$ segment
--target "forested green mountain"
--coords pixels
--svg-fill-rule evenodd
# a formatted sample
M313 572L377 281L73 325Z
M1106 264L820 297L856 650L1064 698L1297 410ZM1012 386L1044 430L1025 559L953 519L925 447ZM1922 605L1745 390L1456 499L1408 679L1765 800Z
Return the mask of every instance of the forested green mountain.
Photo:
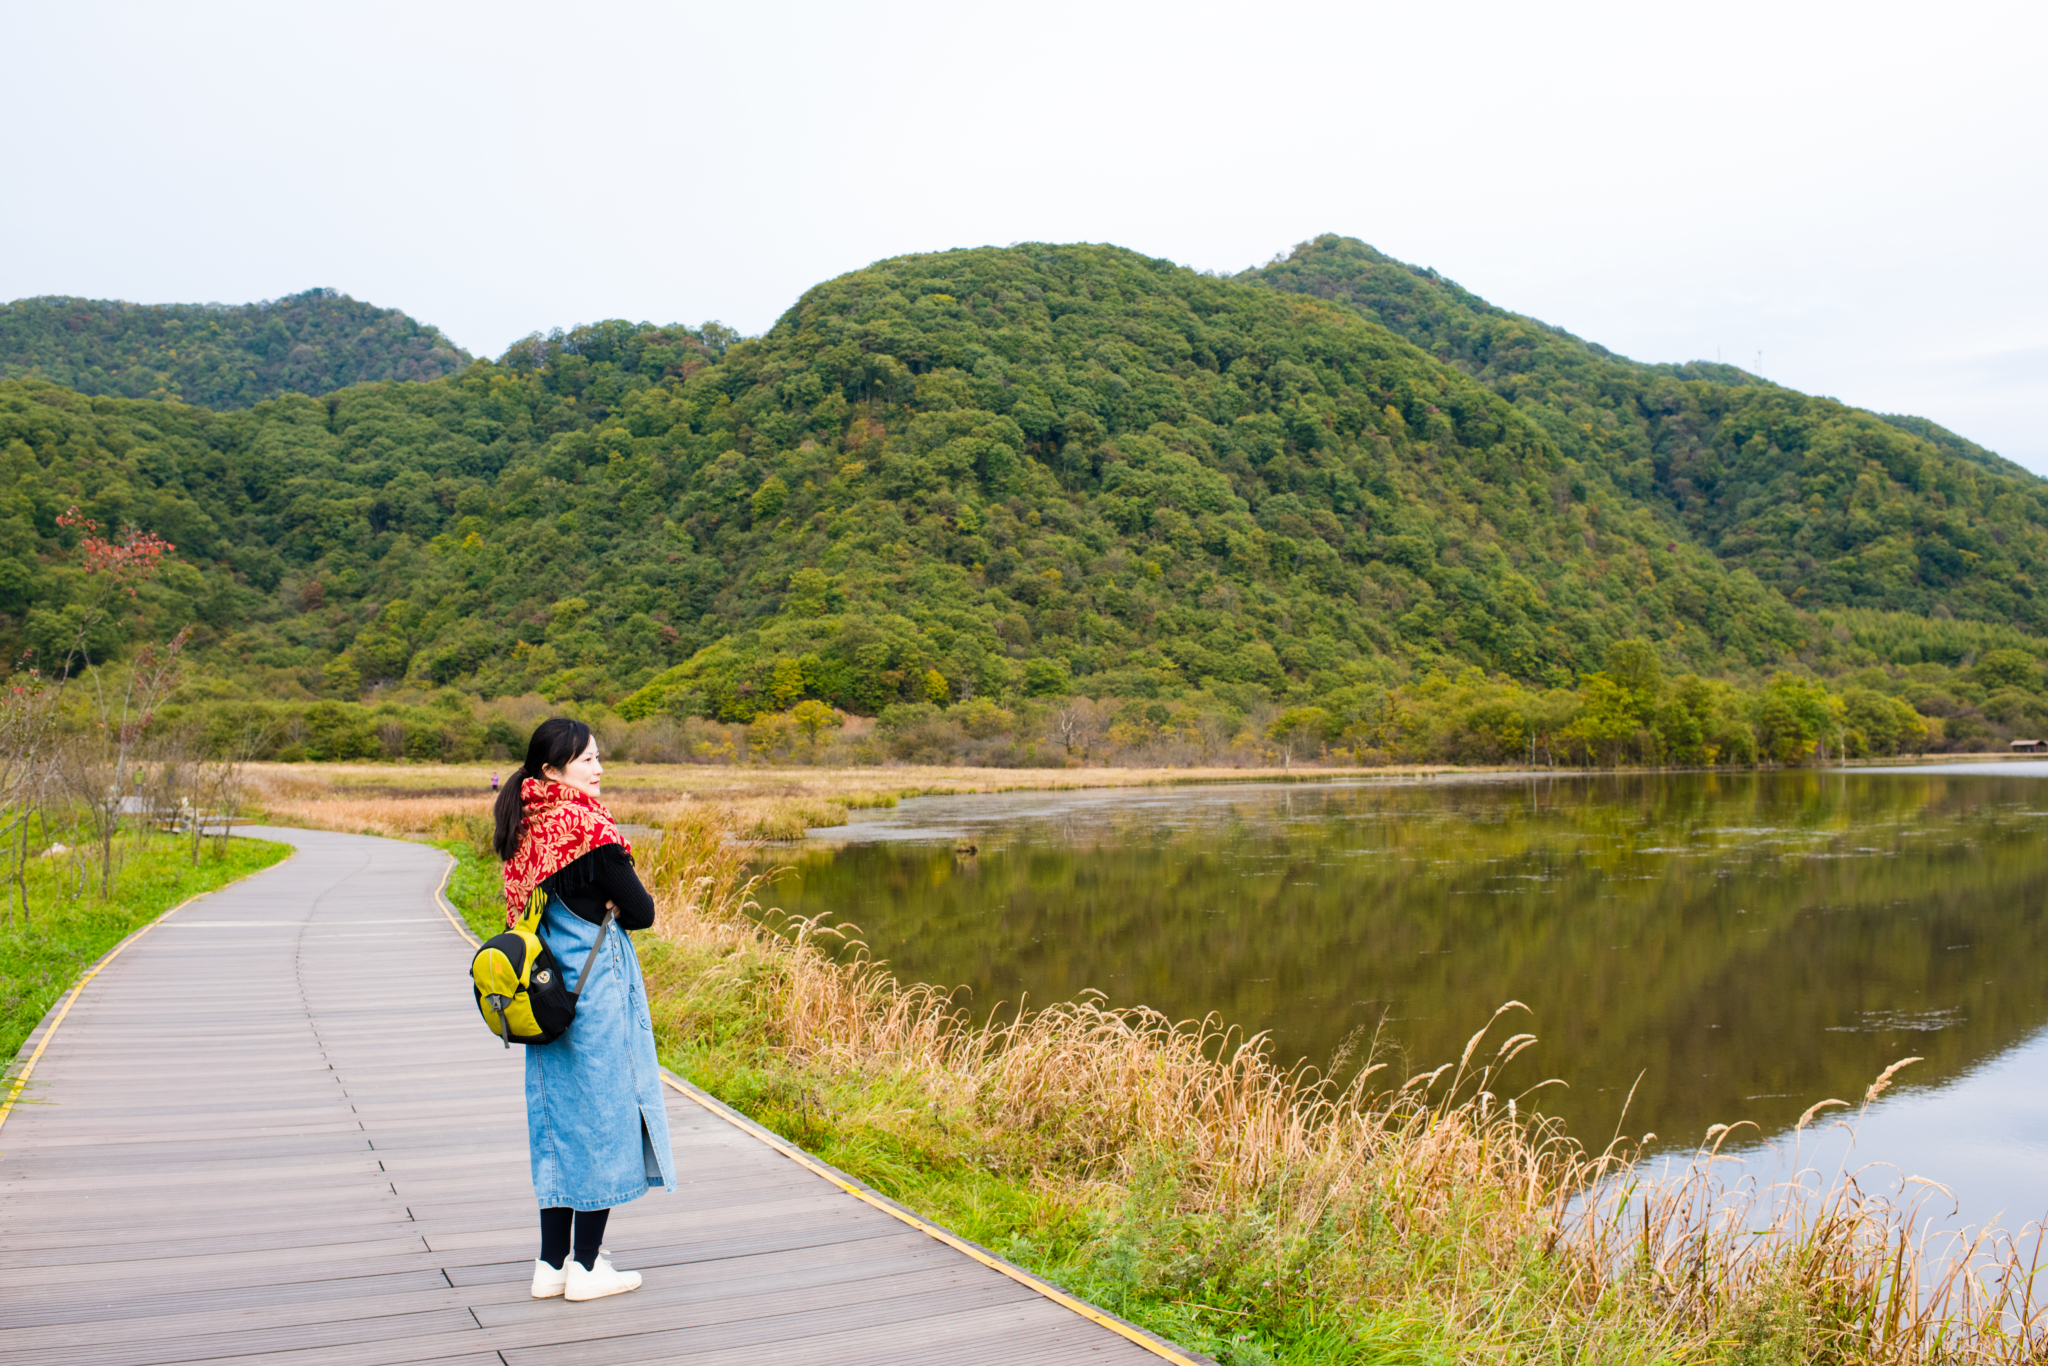
M2048 486L2019 467L1921 418L1880 416L1774 386L1725 364L1649 365L1632 362L1551 326L1499 309L1427 270L1398 262L1353 239L1326 234L1240 279L1346 304L1498 393L1540 428L1563 454L1604 471L1622 491L1667 515L1727 566L1747 569L1798 605L1865 606L2048 626L2040 531Z
M314 289L280 299L247 305L148 305L59 297L30 298L0 306L0 378L38 377L92 395L169 399L220 409L241 408L285 392L320 394L365 381L437 379L467 366L471 358L438 332L397 310L374 307L327 289Z
M379 681L612 701L626 712L743 720L811 697L854 712L985 695L1213 696L1234 707L1342 695L1431 671L1477 667L1540 685L1572 685L1626 639L1647 639L1668 670L1737 674L1795 660L1961 658L2041 623L2031 585L2048 533L2048 487L1838 405L1767 387L1629 366L1548 329L1474 306L1433 358L1346 302L1201 274L1111 247L1032 245L896 258L815 287L765 337L612 322L529 341L442 379L278 396L243 411L85 395L34 380L0 384L0 646L55 649L79 608L56 514L74 501L107 526L131 523L169 536L185 561L120 630L152 632L196 616L208 666L269 696L350 696ZM1972 628L1883 612L1896 607L1978 619ZM1867 609L1822 619L1803 609L1830 602Z

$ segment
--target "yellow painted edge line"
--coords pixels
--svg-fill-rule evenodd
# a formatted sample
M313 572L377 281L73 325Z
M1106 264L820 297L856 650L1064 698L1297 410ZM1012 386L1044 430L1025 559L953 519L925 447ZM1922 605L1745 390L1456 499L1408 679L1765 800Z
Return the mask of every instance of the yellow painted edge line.
M5 1123L49 1042L89 982L135 941L175 913L196 901L241 881L289 862L299 851L291 845L291 853L274 864L188 898L127 935L84 974L66 996L29 1058L16 1075L5 1101L0 1103L0 1126Z
M1203 1366L1199 1361L1173 1350L1152 1337L1089 1304L1068 1295L1022 1269L993 1256L899 1206L857 1186L811 1156L763 1127L734 1114L726 1105L662 1069L662 1082L695 1102L712 1101L704 1108L855 1198L949 1246L1056 1303L1109 1330L1160 1357L1183 1366ZM444 891L457 865L452 855L435 897L446 917L469 943L480 946L480 941L456 915Z
M1203 1366L1196 1359L1183 1355L1153 1337L1094 1306L1069 1295L1019 1267L994 1256L884 1198L855 1185L829 1167L760 1126L735 1115L721 1102L703 1107L824 1179L853 1197L930 1236L1058 1304L1111 1331L1159 1357L1183 1366ZM700 1102L715 1098L663 1071L662 1081L685 1096Z
M458 866L457 857L442 850L448 861L443 877L435 892L436 903L459 934L473 946L481 947L481 943L454 911L451 901L444 892Z

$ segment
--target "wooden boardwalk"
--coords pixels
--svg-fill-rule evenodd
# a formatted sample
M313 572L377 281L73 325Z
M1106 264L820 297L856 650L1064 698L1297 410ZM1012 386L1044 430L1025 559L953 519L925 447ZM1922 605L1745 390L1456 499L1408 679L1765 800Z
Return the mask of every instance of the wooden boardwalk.
M0 1364L234 1363L238 1366L365 1366L417 1362L499 1366L622 1363L1093 1363L1127 1366L1198 1360L1049 1293L983 1254L931 1232L679 1085L668 1099L681 1190L651 1194L614 1212L606 1240L618 1265L645 1273L643 1290L582 1305L528 1297L538 1230L525 1143L521 1055L487 1036L467 999L468 945L434 895L448 862L441 852L401 842L305 831L254 830L299 847L286 863L183 907L132 940L87 983L54 1031L48 1019L23 1055L42 1047L26 1092L0 1128Z

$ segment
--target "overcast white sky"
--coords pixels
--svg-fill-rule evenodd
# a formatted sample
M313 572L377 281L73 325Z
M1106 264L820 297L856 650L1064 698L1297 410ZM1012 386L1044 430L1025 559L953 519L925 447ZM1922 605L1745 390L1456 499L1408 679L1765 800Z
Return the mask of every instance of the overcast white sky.
M47 293L136 300L245 302L323 285L414 314L474 352L494 355L523 333L610 317L765 328L811 284L888 255L1020 240L1111 242L1206 269L1240 270L1325 230L1356 236L1490 298L1645 361L1726 358L1788 385L1882 411L1921 413L2037 470L2048 471L2047 109L2041 6L1996 0L1926 3L1348 3L733 3L113 3L0 0L9 69L0 97L13 163L0 197L0 300Z

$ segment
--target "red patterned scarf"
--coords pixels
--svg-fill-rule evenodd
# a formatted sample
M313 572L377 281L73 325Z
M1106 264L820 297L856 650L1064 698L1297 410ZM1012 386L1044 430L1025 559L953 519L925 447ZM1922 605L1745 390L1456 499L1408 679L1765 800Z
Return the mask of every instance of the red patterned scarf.
M560 782L523 778L520 791L523 811L518 846L503 868L508 929L524 914L531 893L541 882L587 852L606 844L618 844L629 855L632 849L601 801Z

